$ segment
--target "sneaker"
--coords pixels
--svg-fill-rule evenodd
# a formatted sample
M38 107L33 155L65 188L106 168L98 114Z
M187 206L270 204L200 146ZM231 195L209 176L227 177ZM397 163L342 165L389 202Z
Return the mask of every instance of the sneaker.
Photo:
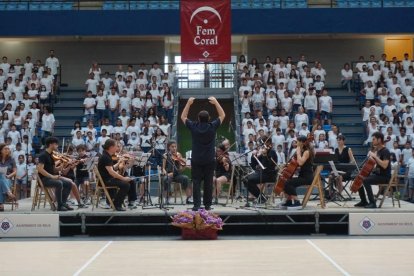
M67 202L67 204L74 205L76 205L76 201L73 199L68 199Z
M205 206L205 208L204 209L208 211L212 210L213 208L210 206Z
M100 207L104 209L111 209L110 205L106 203L102 204L99 204Z
M354 205L354 207L364 207L369 204L365 201L360 201L360 202Z
M91 205L91 201L88 197L88 199L84 199L83 204L86 205Z
M137 209L137 207L134 201L130 201L128 204L128 208L131 209Z
M294 200L293 202L293 199L291 205L286 208L289 210L298 210L302 209L302 205L299 200Z
M66 208L66 209L70 211L75 210L67 204L65 203L63 203L62 206Z
M374 209L377 208L376 203L374 202L370 202L372 203L367 204L364 208Z
M192 206L192 211L197 211L201 208L200 207L194 206L193 208Z
M86 205L81 203L82 204L78 204L78 209L87 208L89 207L87 206Z
M193 202L191 197L188 197L186 200L186 204L193 204Z
M293 201L291 200L286 200L286 202L281 205L286 208L292 206L293 205Z
M276 205L276 207L277 209L286 210L287 208L286 204L285 206L286 202L285 200L285 202L281 202Z

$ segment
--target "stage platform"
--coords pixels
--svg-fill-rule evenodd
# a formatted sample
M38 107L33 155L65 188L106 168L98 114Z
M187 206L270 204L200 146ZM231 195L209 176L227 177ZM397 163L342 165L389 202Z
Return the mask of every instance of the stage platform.
M383 214L414 214L414 204L401 200L401 208L393 207L391 199L386 199L382 208L372 209L357 208L353 206L358 200L337 202L327 202L326 208L322 209L319 205L319 200L309 201L305 209L292 211L278 209L274 206L281 201L277 198L275 204L266 206L251 204L251 207L245 208L245 201L235 201L227 206L219 205L213 205L213 212L219 214L225 223L224 230L219 233L223 235L276 235L327 234L333 234L348 235L349 214L354 213ZM172 205L170 209L161 209L156 206L141 207L123 212L115 212L110 209L96 208L92 211L92 207L66 212L59 212L60 232L62 236L87 235L93 236L102 235L178 235L181 231L171 225L171 217L178 212L191 208L191 205ZM19 201L19 209L11 211L10 206L6 206L6 211L0 215L15 214L48 214L53 213L47 206L31 211L31 198ZM220 199L220 203L224 203L226 199ZM157 202L157 198L153 197L153 202Z

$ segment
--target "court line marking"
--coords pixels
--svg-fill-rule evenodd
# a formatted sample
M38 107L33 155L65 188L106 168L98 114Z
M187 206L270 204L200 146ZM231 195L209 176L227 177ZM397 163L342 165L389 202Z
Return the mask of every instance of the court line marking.
M114 241L109 241L93 256L77 271L72 275L74 276L78 276L94 261L103 253L105 249L109 247L112 243Z
M339 271L344 275L346 276L350 276L350 274L339 265L328 255L314 243L311 240L307 239L306 241L317 251L326 259Z

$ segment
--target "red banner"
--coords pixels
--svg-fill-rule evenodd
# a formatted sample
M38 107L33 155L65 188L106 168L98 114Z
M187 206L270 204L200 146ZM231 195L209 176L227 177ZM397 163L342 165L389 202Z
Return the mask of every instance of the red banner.
M231 0L212 0L208 1L186 0L181 0L181 58L182 62L230 62L231 58Z

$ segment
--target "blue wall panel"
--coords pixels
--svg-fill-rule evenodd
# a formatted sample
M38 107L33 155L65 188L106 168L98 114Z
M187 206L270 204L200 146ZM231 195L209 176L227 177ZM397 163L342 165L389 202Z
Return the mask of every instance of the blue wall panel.
M247 10L241 9L232 11L232 34L316 34L367 33L371 34L380 33L414 33L414 8L383 8L381 9L264 9ZM54 36L91 35L104 36L147 35L180 35L179 10L147 10L145 11L58 11L54 12L28 11L0 11L0 16L2 23L0 27L0 36Z

